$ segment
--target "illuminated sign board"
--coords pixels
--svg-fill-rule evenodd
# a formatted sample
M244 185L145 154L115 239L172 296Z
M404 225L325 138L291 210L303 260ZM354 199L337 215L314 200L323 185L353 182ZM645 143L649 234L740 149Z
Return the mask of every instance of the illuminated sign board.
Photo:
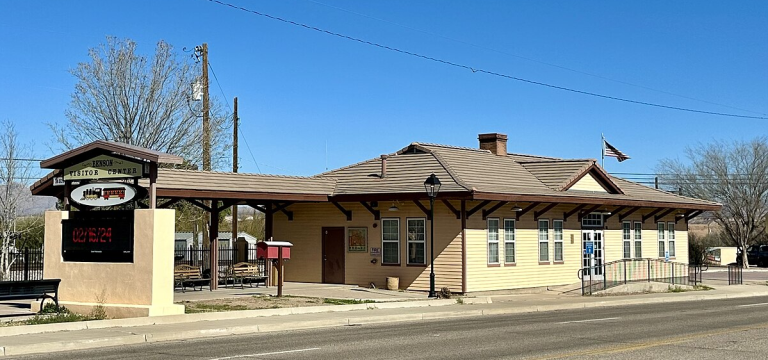
M118 210L116 211L78 211L69 213L70 219L62 220L62 256L64 261L85 262L133 262L134 236L133 237L134 216L132 210Z
M64 180L103 179L126 178L131 178L142 177L143 173L143 167L142 163L134 162L106 155L100 155L95 157L68 167L64 168Z

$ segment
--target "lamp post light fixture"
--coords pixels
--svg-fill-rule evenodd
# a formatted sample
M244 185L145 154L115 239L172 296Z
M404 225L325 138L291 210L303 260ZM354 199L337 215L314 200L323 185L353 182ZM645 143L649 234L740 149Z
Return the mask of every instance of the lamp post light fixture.
M430 264L431 267L430 272L430 283L429 298L436 298L435 285L434 260L434 200L438 194L441 184L436 175L433 173L424 181L424 186L427 194L430 199L430 224L431 228L430 233L430 255L431 259Z

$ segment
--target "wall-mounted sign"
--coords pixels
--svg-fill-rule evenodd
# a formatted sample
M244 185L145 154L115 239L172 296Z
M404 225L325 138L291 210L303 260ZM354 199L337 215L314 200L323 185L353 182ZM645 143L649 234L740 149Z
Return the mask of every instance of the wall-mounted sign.
M143 164L126 160L106 155L100 155L95 157L68 167L64 169L64 180L95 179L128 178L142 177L143 173Z
M129 201L135 198L137 193L136 189L131 185L123 183L90 183L73 189L70 194L71 200L79 204L90 206L109 206L118 205Z
M373 256L381 256L381 248L379 247L371 247L370 250L370 255Z
M70 219L62 220L62 256L64 261L95 262L133 262L133 250L134 246L133 227L134 223L133 210L121 210L119 211L78 211L69 213Z
M348 243L348 252L367 252L367 227L350 227L347 229Z
M53 186L64 186L65 184L63 177L54 177L53 180Z

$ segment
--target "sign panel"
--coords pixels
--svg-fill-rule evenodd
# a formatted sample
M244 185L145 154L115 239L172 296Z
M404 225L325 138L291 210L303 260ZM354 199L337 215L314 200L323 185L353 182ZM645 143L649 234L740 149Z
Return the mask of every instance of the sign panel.
M134 219L132 210L121 210L117 211L86 211L70 212L70 219L62 220L62 256L64 261L93 262L133 262L133 254L134 242L133 233Z
M79 204L90 206L109 206L118 205L130 201L136 197L137 191L133 186L123 183L92 183L77 187L71 191L70 196L71 200Z
M585 254L590 255L594 254L594 243L591 241L587 241L585 244Z
M348 241L348 252L367 252L367 227L351 227L347 229Z
M53 186L64 186L65 184L63 177L54 177L53 180Z
M71 166L64 169L64 180L99 179L124 178L129 178L142 177L143 173L143 164L126 160L106 155L100 155L95 157Z

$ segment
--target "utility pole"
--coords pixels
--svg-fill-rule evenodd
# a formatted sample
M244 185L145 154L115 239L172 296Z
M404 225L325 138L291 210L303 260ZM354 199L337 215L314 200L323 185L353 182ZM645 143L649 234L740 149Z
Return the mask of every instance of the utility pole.
M202 105L203 109L203 124L202 128L203 142L203 171L211 171L211 156L210 151L211 147L210 138L210 114L209 91L208 62L208 48L207 43L203 43L201 47L202 59L202 71L203 101Z
M238 114L238 100L235 96L233 107L233 172L236 173L238 172L238 125L239 121ZM233 247L236 243L238 238L238 206L236 203L232 208L232 235ZM248 249L246 244L245 250L246 254Z
M202 152L203 171L211 171L211 157L210 150L211 146L210 135L210 113L209 90L208 63L208 47L206 42L196 48L196 52L199 53L202 59L202 85L203 89L202 108L203 113L202 134L203 139ZM218 211L210 211L203 216L203 243L208 244L210 253L209 260L211 282L210 289L213 290L217 288L218 284L218 246L217 242L218 234ZM204 200L204 205L212 209L212 202L209 200ZM213 205L217 206L218 201L214 201Z

